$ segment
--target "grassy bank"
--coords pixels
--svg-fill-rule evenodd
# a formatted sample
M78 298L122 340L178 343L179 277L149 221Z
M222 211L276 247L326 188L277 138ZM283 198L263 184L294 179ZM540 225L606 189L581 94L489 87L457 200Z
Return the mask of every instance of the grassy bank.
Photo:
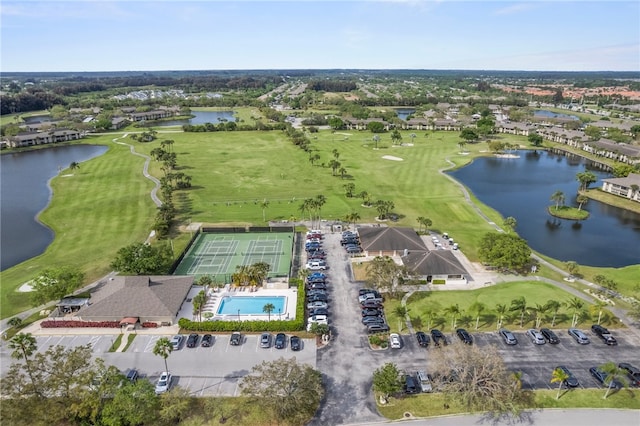
M589 216L589 212L584 210L568 206L561 206L556 208L555 206L549 206L547 209L548 213L552 216L564 219L573 220L586 220Z
M547 409L558 408L593 408L640 409L640 392L636 390L624 390L610 395L607 399L603 399L604 389L576 389L569 391L562 391L560 399L555 400L557 390L538 390L534 392L535 398L535 408L543 408ZM389 404L382 406L378 404L378 410L383 416L393 420L405 418L407 412L416 417L431 417L447 415L464 414L468 411L451 399L446 400L443 394L435 393L431 394L423 394L401 398L392 398Z
M40 215L40 219L55 231L55 239L43 254L2 272L1 300L0 309L3 318L30 308L28 294L15 291L24 283L34 278L44 268L60 265L76 265L86 272L88 283L109 272L108 265L119 248L133 242L144 241L151 228L155 207L149 195L153 183L144 178L141 172L144 161L141 157L131 155L128 147L112 143L113 136L87 137L83 142L106 145L110 148L104 155L82 163L80 169L74 171L64 170L51 183L54 196L48 208Z

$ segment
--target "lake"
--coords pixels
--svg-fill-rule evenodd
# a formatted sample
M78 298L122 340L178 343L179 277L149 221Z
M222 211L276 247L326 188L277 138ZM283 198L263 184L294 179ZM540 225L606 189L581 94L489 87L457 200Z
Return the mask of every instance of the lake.
M409 116L410 115L415 113L417 111L413 108L396 108L395 110L397 117L401 119L406 121Z
M49 180L57 175L59 168L66 168L73 162L81 162L99 156L108 150L107 146L85 145L74 145L52 147L38 150L0 155L0 188L1 192L0 215L0 270L4 270L43 253L54 238L53 231L39 222L36 217L50 202L51 191L48 185Z
M153 124L153 127L163 127L189 124L194 125L198 125L207 123L218 124L222 121L236 121L236 119L233 111L192 111L193 118L187 119L174 120L160 121Z
M539 118L558 118L576 120L580 120L580 118L576 116L560 113L556 113L551 111L545 110L537 110L535 111L534 112L534 117Z
M601 187L601 179L611 176L590 165L588 161L578 156L569 157L544 151L517 151L521 158L513 159L486 157L476 159L469 165L450 174L468 187L482 202L500 212L503 217L514 217L517 221L517 232L535 251L562 261L575 261L579 264L603 267L621 267L640 263L640 215L592 200L582 207L590 212L590 217L584 221L575 221L558 219L548 215L547 207L554 204L550 199L551 195L558 190L565 192L566 204L576 206L575 197L579 185L575 174L588 169L600 179L590 187Z

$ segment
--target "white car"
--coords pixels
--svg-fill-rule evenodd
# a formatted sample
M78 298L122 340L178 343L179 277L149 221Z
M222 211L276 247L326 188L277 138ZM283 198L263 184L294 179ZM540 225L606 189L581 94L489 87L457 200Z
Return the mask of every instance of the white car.
M162 372L162 373L156 385L155 389L155 393L157 394L161 394L167 392L170 388L172 380L172 375L168 372Z
M176 335L172 337L171 342L171 343L173 350L179 350L183 340L184 340L184 336L182 335Z
M393 349L400 349L401 347L401 343L399 334L395 333L391 333L389 336L390 346Z
M535 329L529 329L528 331L527 329L527 334L530 338L533 343L537 345L542 345L546 343L546 341L544 337L541 332Z
M309 317L308 318L307 322L310 323L314 322L327 324L328 323L328 319L327 315L313 315Z
M328 308L328 304L326 302L316 301L317 302L312 302L307 305L307 308L310 309L315 309L322 308L326 309Z

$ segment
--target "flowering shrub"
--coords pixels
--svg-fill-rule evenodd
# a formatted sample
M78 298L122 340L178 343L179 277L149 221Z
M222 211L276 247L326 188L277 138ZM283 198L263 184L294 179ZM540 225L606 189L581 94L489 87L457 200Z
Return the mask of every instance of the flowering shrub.
M89 321L67 320L62 320L56 321L52 320L42 321L41 326L43 328L86 328L90 327L97 328L120 328L120 322L116 321Z

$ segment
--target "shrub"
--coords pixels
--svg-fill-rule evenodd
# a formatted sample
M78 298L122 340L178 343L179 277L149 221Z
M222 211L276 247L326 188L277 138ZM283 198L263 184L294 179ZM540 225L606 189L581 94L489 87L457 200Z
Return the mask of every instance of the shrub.
M96 328L120 328L120 322L116 321L89 321L67 320L54 321L52 320L42 321L41 326L43 328L87 328L91 327Z

